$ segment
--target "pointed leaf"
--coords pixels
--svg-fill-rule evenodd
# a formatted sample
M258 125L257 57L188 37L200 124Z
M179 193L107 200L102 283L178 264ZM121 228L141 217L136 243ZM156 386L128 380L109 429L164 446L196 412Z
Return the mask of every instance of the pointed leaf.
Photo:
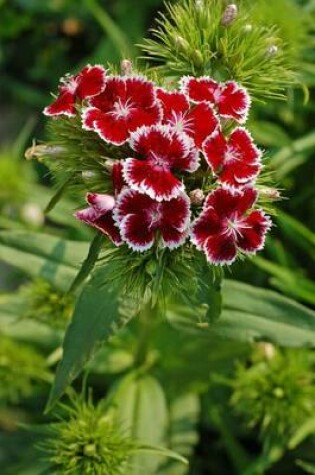
M58 367L54 383L51 392L48 404L48 409L60 398L69 384L73 381L93 355L98 347L127 323L128 319L126 316L122 318L119 312L120 302L120 297L119 289L112 284L111 279L111 266L96 269L90 280L83 288L76 305L71 323L67 329L63 344L63 357Z
M241 341L247 341L264 340L287 346L299 347L304 346L315 346L315 312L296 302L275 292L258 288L232 280L226 279L223 285L223 311L219 321L207 329L198 329L196 322L196 315L201 314L200 320L205 309L196 308L194 313L184 305L169 305L167 314L170 321L189 331L203 336L217 334L224 337Z
M67 241L62 238L45 234L20 231L2 231L0 234L0 259L24 272L33 278L40 277L46 280L58 289L63 290L68 289L70 283L75 277L77 270L87 251L87 243L83 242Z
M117 409L117 416L126 433L135 440L142 444L153 446L161 446L165 445L165 438L168 419L168 415L165 396L162 388L156 379L148 375L139 375L134 372L122 379L114 390L112 396L112 401ZM145 473L153 473L161 461L160 457L156 457L143 453L137 453L130 462L131 468L130 475L137 475L142 472Z

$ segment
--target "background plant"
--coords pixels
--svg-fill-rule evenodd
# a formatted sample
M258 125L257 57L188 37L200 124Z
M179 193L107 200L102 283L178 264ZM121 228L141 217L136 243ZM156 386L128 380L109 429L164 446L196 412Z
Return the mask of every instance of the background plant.
M140 406L139 424L134 428L134 435L158 441L190 458L190 473L312 473L314 461L314 427L311 416L299 419L299 431L268 461L265 456L266 439L255 429L251 431L245 423L254 417L250 401L242 406L235 395L255 369L263 366L267 372L277 367L251 341L259 339L278 339L282 345L312 344L313 314L279 297L227 280L224 286L224 311L216 326L205 334L205 310L196 311L192 322L191 312L178 311L179 302L164 315L164 324L153 326L154 336L145 349L145 357L139 357L139 322L135 320L101 349L89 366L89 384L93 385L95 401L110 395L126 422ZM271 103L266 106L254 103L250 126L261 146L268 149L270 167L277 185L285 190L285 199L278 204L277 223L264 255L236 266L233 271L233 278L262 287L269 285L312 308L314 304L313 264L314 250L313 222L314 192L312 159L314 140L312 126L313 109L312 2L295 2L287 0L287 10L280 1L268 5L258 2L251 21L278 25L281 39L292 64L299 73L297 81L309 86L309 101L304 105L306 94L298 85L285 91L288 101ZM29 345L46 360L47 368L59 360L63 329L51 328L51 316L60 311L51 301L47 309L39 305L37 288L40 277L40 289L48 289L49 296L65 294L87 253L88 232L69 224L68 210L76 206L70 196L62 200L49 216L25 233L25 220L18 218L24 198L16 200L22 190L28 182L34 196L38 177L47 184L47 177L42 165L36 165L34 173L22 183L17 179L31 166L22 164L19 151L17 164L10 176L19 183L10 199L10 189L4 200L4 208L10 200L15 211L12 215L2 210L1 225L7 230L1 233L0 254L3 261L15 266L6 277L6 287L17 287L22 282L34 280L27 293L3 294L0 299L1 333L18 345ZM59 26L53 36L55 42L82 45L78 38L91 38L84 45L92 45L85 58L79 50L72 55L68 49L54 46L51 59L42 70L40 80L35 79L28 59L27 76L16 73L19 67L8 54L9 44L13 37L21 41L28 37L34 46L28 49L37 64L45 45L40 35L35 43L31 25L19 33L16 21L14 35L2 42L7 89L19 110L19 117L26 117L35 104L38 111L47 103L47 89L54 90L59 76L67 70L75 70L88 61L97 62L105 57L117 62L123 42L130 38L127 44L140 43L145 26L150 24L155 4L145 4L146 12L132 8L128 3L116 1L104 9L101 31L91 11L98 12L93 2L81 2L84 33L64 38ZM17 428L17 421L42 423L39 407L44 408L49 386L40 384L31 395L22 394L17 405L6 399L5 408L0 410L1 438L0 459L7 473L36 474L47 468L38 451L34 457L34 442L28 433ZM20 17L27 11L31 22L35 15L51 19L58 18L58 26L79 9L70 2L42 6L33 2L2 3L2 7ZM305 350L285 350L276 350L275 360L282 362L281 378L292 367L306 373L306 387L313 392L313 382L309 374L313 351ZM146 462L159 465L159 473L187 473L186 466L164 458L146 457ZM42 214L53 193L40 184L41 193L36 199ZM159 414L160 425L153 432L152 413ZM99 56L93 54L96 32L100 42ZM224 384L208 376L218 374L230 383ZM114 30L109 30L108 15L116 20ZM130 304L125 301L124 319L128 319ZM243 342L224 340L236 334ZM22 127L13 132L13 126L7 136L14 137ZM88 297L89 310L95 295L91 293ZM117 41L117 27L125 33ZM300 407L292 395L294 411ZM276 431L277 427L273 416L271 428ZM297 15L285 15L287 11L298 11ZM131 21L131 14L138 15L139 20ZM278 443L271 442L272 448L278 449ZM28 86L35 94L25 93ZM9 231L19 228L19 235ZM241 370L235 370L236 359ZM40 323L36 315L44 316ZM116 271L121 272L118 261ZM287 410L279 404L280 411Z

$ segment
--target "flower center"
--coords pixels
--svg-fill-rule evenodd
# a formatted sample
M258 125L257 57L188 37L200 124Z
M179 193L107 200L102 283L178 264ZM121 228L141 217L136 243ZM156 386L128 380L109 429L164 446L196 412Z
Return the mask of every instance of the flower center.
M227 219L227 224L226 222L227 228L227 233L232 234L234 237L235 238L239 235L241 234L241 230L249 227L244 223L244 219L242 218L237 218L236 216L229 219Z
M75 94L78 84L77 78L74 76L66 76L62 78L61 81L70 93Z
M228 148L224 156L225 162L227 163L235 161L241 161L241 159L240 154L236 151L228 147Z
M154 228L158 227L162 218L162 216L159 205L156 206L150 210L149 214L150 216L150 222L149 226L150 228Z
M169 170L169 163L166 157L161 155L156 154L156 153L151 151L151 160L152 165L165 170Z
M125 101L123 101L119 98L114 104L113 107L114 109L113 114L118 118L126 118L129 114L131 110L133 105L130 99L129 98Z

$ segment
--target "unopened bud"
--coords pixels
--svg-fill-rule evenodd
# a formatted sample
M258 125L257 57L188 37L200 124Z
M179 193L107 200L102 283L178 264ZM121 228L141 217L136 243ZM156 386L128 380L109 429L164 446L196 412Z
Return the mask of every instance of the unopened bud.
M21 216L24 221L29 224L35 226L40 226L44 224L44 215L41 208L35 203L27 203L22 207L21 212Z
M97 174L94 172L90 170L83 170L82 173L82 179L87 182L92 181L97 177Z
M97 456L97 453L95 444L89 444L85 446L83 450L85 456L88 457L93 457Z
M196 49L196 50L193 51L192 55L192 59L196 67L201 67L203 64L203 57L200 51Z
M276 350L273 344L265 342L262 342L258 344L258 346L261 351L263 355L267 360L271 360L275 355L276 354Z
M192 190L189 195L191 200L191 203L194 205L200 205L203 203L205 196L202 190L200 189L194 189L196 190Z
M182 37L178 35L176 35L175 38L175 44L177 48L183 52L185 52L189 51L190 47L188 42Z
M225 26L229 26L235 19L238 13L238 9L236 4L230 4L226 6L226 7L221 18L221 25Z
M195 7L197 11L202 11L203 7L204 7L204 3L203 0L196 0L195 3Z
M260 195L269 199L274 200L279 200L281 197L281 195L278 189L270 187L264 187L260 189Z
M128 76L132 74L133 69L133 65L131 61L127 59L125 59L121 61L121 71L122 75Z
M266 52L267 56L271 57L272 56L276 55L278 52L278 47L276 45L272 45L269 47L268 48Z
M36 159L39 161L47 157L53 157L65 151L64 147L59 146L45 145L38 145L34 142L31 147L26 150L25 153L25 157L27 160Z
M248 33L252 31L253 30L253 26L250 24L246 24L243 29L244 31L244 32Z

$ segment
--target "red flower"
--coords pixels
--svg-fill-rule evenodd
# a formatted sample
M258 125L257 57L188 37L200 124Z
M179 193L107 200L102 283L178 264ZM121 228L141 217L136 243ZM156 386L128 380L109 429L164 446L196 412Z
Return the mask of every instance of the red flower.
M245 188L239 191L234 191L229 189L219 188L207 196L203 210L200 215L193 224L192 231L192 242L196 245L198 249L204 251L209 262L216 265L230 264L236 259L238 251L251 254L263 248L266 234L271 226L271 220L260 210L252 210L257 197L257 192L251 188Z
M85 99L90 98L99 94L105 89L105 82L106 70L101 66L93 66L87 65L79 74L72 76L66 76L59 81L62 83L59 87L59 95L53 103L44 109L44 115L51 116L66 115L71 117L76 115L75 105L77 100L81 101Z
M239 187L251 181L257 176L261 169L260 159L261 157L261 152L254 144L249 132L243 128L235 128L227 140L220 130L216 130L210 137L206 139L203 145L203 150L206 160L213 171L218 177L218 182L235 187Z
M90 100L90 107L83 112L83 128L89 130L95 130L104 141L120 146L127 141L131 132L144 125L151 125L157 123L161 118L162 111L157 99L153 83L142 77L126 77L112 76L107 78L105 91Z
M90 207L76 212L74 217L99 230L108 236L109 236L113 243L118 246L122 244L122 242L119 231L113 219L112 212L115 205L115 199L111 195L91 193L87 193L86 199Z
M175 198L184 190L184 185L181 180L174 175L172 171L184 171L191 172L196 170L198 166L198 152L192 141L185 133L181 133L171 127L159 125L148 127L143 127L139 129L131 135L130 146L136 153L137 158L128 158L124 163L124 177L128 185L133 189L146 194L157 201L168 200Z
M250 105L250 98L245 88L242 87L233 81L228 81L224 83L219 83L206 76L197 79L193 77L187 76L181 80L181 91L188 96L190 100L198 103L207 101L216 106L219 114L224 118L233 119L240 123L244 123L246 120Z
M210 104L206 102L201 103L190 106L188 99L183 93L176 91L171 92L160 88L157 91L157 95L162 104L163 112L163 123L174 127L178 130L187 133L194 141L196 146L200 148L206 137L213 133L213 132L219 124L219 122Z
M133 190L127 189L122 191L117 200L114 212L114 218L119 227L122 238L130 248L136 251L144 251L151 248L158 233L164 246L173 249L178 247L183 244L188 235L188 230L190 219L190 205L189 198L183 193L176 198L169 201L157 202L148 196Z

